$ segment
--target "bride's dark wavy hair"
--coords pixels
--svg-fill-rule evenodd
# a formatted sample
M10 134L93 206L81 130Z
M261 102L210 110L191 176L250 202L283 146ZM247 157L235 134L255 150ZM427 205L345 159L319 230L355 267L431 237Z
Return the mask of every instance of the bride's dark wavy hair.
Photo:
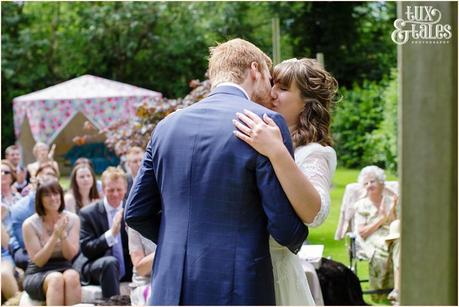
M331 121L331 109L333 104L337 102L338 98L338 82L330 73L326 71L318 61L306 58L300 59L292 59L284 61L274 67L273 76L274 82L279 83L286 88L290 88L293 81L300 91L303 100L305 104L303 111L299 115L298 122L296 128L292 133L292 140L295 147L305 145L312 142L316 142L324 146L332 146L333 142L330 129Z

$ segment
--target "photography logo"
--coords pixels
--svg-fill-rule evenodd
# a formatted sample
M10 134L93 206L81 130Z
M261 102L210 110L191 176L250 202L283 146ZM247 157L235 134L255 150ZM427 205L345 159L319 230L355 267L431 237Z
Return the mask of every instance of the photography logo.
M406 19L401 18L394 20L394 25L395 29L392 33L391 37L394 42L399 45L403 45L411 38L411 43L420 44L440 44L449 43L449 39L452 37L451 26L448 24L442 24L440 23L442 15L440 11L430 6L407 6L405 14Z

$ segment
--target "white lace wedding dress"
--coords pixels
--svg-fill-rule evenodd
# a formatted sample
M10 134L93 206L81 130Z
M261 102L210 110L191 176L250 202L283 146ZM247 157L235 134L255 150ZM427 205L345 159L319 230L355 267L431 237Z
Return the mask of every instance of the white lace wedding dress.
M315 305L307 280L298 256L290 252L287 248L280 245L271 237L270 240L270 251L272 259L274 280L275 284L276 305L290 306L295 305ZM330 203L330 189L333 175L336 168L336 154L333 148L315 143L311 143L307 145L299 147L295 150L295 161L319 193L321 201L321 206L320 210L312 223L306 225L311 228L316 227L322 224L328 215Z

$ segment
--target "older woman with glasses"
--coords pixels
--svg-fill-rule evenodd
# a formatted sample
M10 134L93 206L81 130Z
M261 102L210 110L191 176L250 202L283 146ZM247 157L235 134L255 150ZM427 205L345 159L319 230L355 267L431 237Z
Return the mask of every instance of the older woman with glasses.
M7 160L1 160L1 202L3 207L7 209L10 207L20 199L21 199L21 195L15 190L13 185L16 180L16 174L14 166Z
M12 186L16 178L13 165L7 160L1 160L1 218L2 216L1 224L2 228L1 239L1 249L2 255L0 264L1 274L1 285L2 283L1 291L3 296L8 299L14 296L18 291L18 285L14 276L15 268L15 264L11 255L9 252L9 234L6 230L10 225L10 207L22 197L14 190Z
M389 226L397 217L397 206L398 196L393 192L385 187L385 177L384 170L376 166L367 166L361 170L358 181L365 188L367 193L366 197L358 201L355 205L356 213L354 221L357 232L357 236L356 241L365 258L369 260L369 265L370 285L372 289L388 289L394 286L392 263L389 249L385 242L385 238L389 235ZM382 295L373 294L373 300L378 301L382 299Z

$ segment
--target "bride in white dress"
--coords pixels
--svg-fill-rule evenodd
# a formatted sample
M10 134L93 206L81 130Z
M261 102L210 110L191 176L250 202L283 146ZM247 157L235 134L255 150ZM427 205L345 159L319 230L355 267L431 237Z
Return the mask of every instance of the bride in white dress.
M333 148L330 132L330 109L335 100L338 86L336 81L317 61L309 59L290 59L275 66L273 76L274 84L271 91L272 101L269 107L283 115L288 125L295 149L294 161L283 143L282 136L275 122L265 115L262 119L252 112L245 110L243 114L237 114L239 120L234 123L238 130L235 134L259 152L269 158L280 182L297 215L311 228L320 226L328 215L330 203L330 188L336 165L336 154ZM307 280L298 256L294 254L271 238L270 247L275 285L276 305L315 305Z

